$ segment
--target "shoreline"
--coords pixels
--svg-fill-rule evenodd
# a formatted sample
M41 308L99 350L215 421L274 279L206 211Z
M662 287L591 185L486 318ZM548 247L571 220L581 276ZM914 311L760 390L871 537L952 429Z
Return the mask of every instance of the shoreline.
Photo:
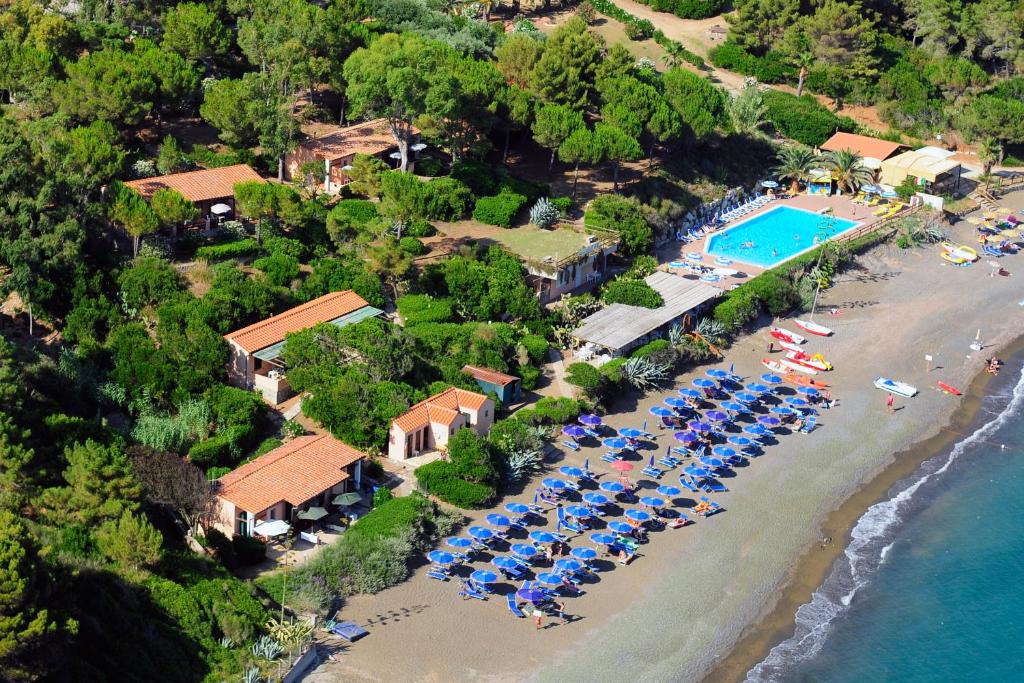
M766 658L774 647L792 636L796 611L812 597L830 575L838 558L844 553L850 542L852 529L871 506L883 500L894 486L916 472L922 464L950 450L954 444L980 426L978 418L989 386L997 378L981 369L964 392L961 402L936 433L925 436L909 447L893 453L892 461L832 511L822 523L820 539L831 538L831 543L814 542L796 559L784 584L780 586L777 599L758 619L747 627L735 644L704 678L703 683L741 683L751 669ZM993 353L1004 359L1004 369L1024 362L1024 334L1007 343L994 346Z

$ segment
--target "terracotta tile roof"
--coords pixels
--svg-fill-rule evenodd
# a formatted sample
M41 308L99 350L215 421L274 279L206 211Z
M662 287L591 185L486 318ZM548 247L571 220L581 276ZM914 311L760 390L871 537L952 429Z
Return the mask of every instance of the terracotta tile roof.
M127 187L131 187L148 199L159 189L169 188L176 190L189 201L198 202L232 197L235 183L250 181L266 182L256 171L246 164L193 171L124 182Z
M350 290L339 292L333 292L249 326L226 334L225 339L235 343L247 352L252 353L282 341L287 334L310 328L320 323L330 321L369 305L362 297Z
M861 156L881 160L885 159L904 146L898 143L865 136L842 132L837 132L819 148L824 151L832 151L851 150Z
M465 365L461 371L468 373L475 379L498 386L504 386L520 379L518 377L506 374L492 369L469 365Z
M243 510L256 514L282 501L299 505L350 477L344 468L367 456L363 453L326 434L299 437L217 479L220 488L217 495Z
M394 420L393 425L397 426L405 433L426 426L431 423L451 425L458 416L461 408L476 411L480 410L488 399L485 395L452 387L415 405L408 411Z
M385 119L376 119L371 121L338 129L324 135L300 143L300 147L311 153L317 158L333 161L358 154L376 155L398 146ZM413 133L417 135L419 131L414 128Z

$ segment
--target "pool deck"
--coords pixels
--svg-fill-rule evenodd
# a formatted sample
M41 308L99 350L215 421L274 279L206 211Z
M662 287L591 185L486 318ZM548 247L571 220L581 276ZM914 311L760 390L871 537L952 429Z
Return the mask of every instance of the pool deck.
M790 198L773 201L760 208L722 226L723 230L738 224L780 206L785 206L817 212L830 207L836 217L859 222L864 226L877 220L872 214L873 209L851 203L852 196L810 196L802 194ZM714 257L706 253L706 243L709 237L722 232L720 230L694 242L674 242L659 249L658 254L662 269L673 273L667 263L674 260L683 260L687 252L700 252L703 256L702 265L715 269ZM765 268L734 259L733 268L740 271L739 275L725 278L717 283L706 283L728 291L763 272ZM680 275L688 279L697 280L695 274Z

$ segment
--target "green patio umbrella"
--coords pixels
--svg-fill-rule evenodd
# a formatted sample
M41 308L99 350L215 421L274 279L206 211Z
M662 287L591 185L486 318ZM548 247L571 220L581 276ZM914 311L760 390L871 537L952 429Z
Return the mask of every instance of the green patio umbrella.
M340 506L350 506L359 503L362 499L361 493L356 492L349 492L347 493L339 494L332 500L332 504Z
M316 521L325 517L328 515L327 510L322 507L312 507L306 510L300 511L297 515L298 518L303 520Z

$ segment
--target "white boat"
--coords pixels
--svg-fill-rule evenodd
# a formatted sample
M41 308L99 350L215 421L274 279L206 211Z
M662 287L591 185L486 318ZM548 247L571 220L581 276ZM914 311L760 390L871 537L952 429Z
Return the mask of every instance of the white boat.
M770 329L769 334L776 339L798 345L803 344L806 340L803 336L782 328L772 326Z
M802 352L801 347L795 344L785 341L778 341L778 346L787 351L798 352Z
M786 359L802 366L812 368L819 371L826 371L831 369L831 365L826 362L821 357L813 357L799 351L789 351L786 355Z
M809 333L820 336L830 336L834 333L831 329L813 322L812 321L796 320L794 324Z
M897 395L907 397L914 397L918 392L917 388L906 383L882 377L878 377L874 382L874 386L879 389Z

